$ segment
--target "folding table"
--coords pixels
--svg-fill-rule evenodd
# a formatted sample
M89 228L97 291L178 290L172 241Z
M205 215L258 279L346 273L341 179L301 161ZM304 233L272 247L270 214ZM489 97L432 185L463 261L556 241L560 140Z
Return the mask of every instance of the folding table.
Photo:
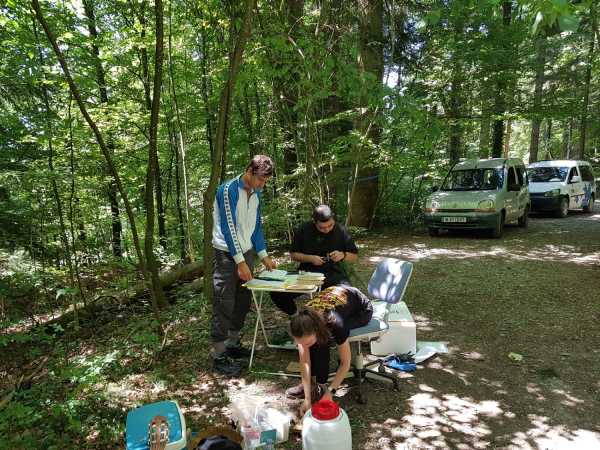
M286 348L285 346L273 344L270 343L265 329L262 317L262 305L263 297L265 292L285 292L301 294L308 294L311 298L320 288L319 282L315 282L315 285L308 289L288 289L284 288L285 282L264 282L260 285L253 286L248 283L244 284L251 292L256 311L257 320L256 320L254 334L249 363L249 370L252 369L253 360L258 332L259 323L261 328L266 345L270 348Z

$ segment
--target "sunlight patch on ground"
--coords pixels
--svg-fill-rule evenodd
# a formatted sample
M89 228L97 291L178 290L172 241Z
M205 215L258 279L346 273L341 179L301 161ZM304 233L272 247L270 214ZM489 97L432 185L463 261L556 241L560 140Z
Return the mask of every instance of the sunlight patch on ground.
M515 447L510 447L515 449L534 450L540 449L555 450L596 449L600 448L600 433L595 432L583 429L578 429L572 430L563 425L548 425L548 417L533 415L528 415L533 427L525 432L516 432L512 442Z
M539 261L552 261L557 262L566 261L583 265L591 265L600 264L600 251L586 254L579 251L577 247L570 245L556 245L550 244L539 247L520 250L518 247L509 249L503 246L493 246L488 249L478 249L465 247L461 248L445 248L441 247L429 248L424 244L417 243L401 247L390 248L387 256L408 260L413 262L426 259L476 259L488 257L501 257L513 260L522 261L532 260ZM375 264L384 258L375 255L368 260Z
M118 382L112 382L105 385L98 386L99 389L103 389L107 397L127 407L134 407L140 402L142 398L147 397L146 390L150 384L145 375L141 374L129 375ZM165 390L164 389L164 385L162 388L157 385L151 388L156 395Z
M477 401L470 398L462 398L455 395L447 395L437 396L431 393L434 389L422 384L418 386L423 392L414 395L407 400L411 409L411 413L403 417L401 421L389 420L383 423L372 423L371 440L378 443L379 448L386 450L393 450L417 448L422 449L447 448L462 448L454 443L449 442L446 436L456 433L462 433L467 441L463 448L485 448L491 444L489 439L492 431L482 418L488 417L499 418L507 413L499 407L499 402L491 400Z

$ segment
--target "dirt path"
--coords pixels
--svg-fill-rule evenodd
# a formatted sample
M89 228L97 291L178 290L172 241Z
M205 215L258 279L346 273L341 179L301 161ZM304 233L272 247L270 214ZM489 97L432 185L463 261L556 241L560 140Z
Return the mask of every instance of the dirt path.
M353 420L356 448L373 449L444 448L600 448L600 257L600 214L590 215L573 212L565 219L533 217L528 230L508 226L503 239L495 240L462 233L433 238L423 234L402 235L386 234L365 240L370 262L374 266L380 257L389 256L414 261L414 274L405 298L417 322L417 339L449 341L450 354L436 357L406 380L402 393L393 393L383 385L372 385L369 403L364 409L348 401L347 407ZM524 358L518 363L507 356L513 351Z
M412 374L404 374L401 393L393 391L387 383L368 383L368 404L358 405L352 389L340 401L352 423L354 449L364 450L508 448L530 449L600 449L600 249L600 215L571 214L567 219L533 218L527 230L510 226L499 240L463 233L431 238L424 232L408 234L391 231L361 239L361 276L367 279L381 257L394 257L414 262L414 271L405 299L417 323L417 340L447 341L451 353L433 358ZM16 411L38 411L49 420L30 422L4 417L4 426L19 427L18 433L39 443L45 435L56 448L123 449L123 431L126 412L135 405L173 398L181 404L190 430L203 430L209 425L229 423L230 402L244 390L281 406L296 407L284 399L284 389L298 381L250 374L230 381L210 373L209 339L210 307L199 295L180 299L167 315L171 327L168 342L160 356L153 360L153 336L147 332L152 316L150 307L142 305L108 305L94 317L93 326L79 331L67 330L46 347L37 342L26 348L18 342L0 356L0 364L14 380L25 364L45 353L51 356L47 373L19 397ZM293 352L258 349L256 368L279 370L298 357ZM267 302L266 325L281 329L287 320ZM84 431L78 425L64 432L64 424L71 415L84 421ZM296 434L280 448L301 449L301 442ZM247 318L245 342L252 337L254 314ZM81 389L71 374L92 378ZM522 361L510 360L509 353L522 354ZM78 409L70 411L67 399Z

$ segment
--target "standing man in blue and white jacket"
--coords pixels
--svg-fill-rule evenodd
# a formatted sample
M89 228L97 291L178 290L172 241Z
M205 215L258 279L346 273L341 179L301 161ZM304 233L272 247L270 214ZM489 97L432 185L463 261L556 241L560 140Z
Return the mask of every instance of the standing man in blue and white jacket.
M240 333L251 304L251 292L241 285L251 279L255 253L259 257L267 269L272 270L277 266L267 254L261 218L261 191L273 173L273 162L267 155L255 155L243 174L218 186L214 205L212 243L215 250L213 284L213 312L211 334L213 345L213 371L232 376L240 375L241 367L234 359L249 357L249 351L240 345Z

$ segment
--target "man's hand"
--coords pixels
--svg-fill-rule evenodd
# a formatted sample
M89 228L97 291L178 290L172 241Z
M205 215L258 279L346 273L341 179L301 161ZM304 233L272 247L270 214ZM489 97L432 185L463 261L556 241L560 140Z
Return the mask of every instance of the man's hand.
M316 266L320 266L324 264L324 261L322 257L317 255L311 255L310 262L312 264Z
M237 272L239 277L242 281L246 282L252 279L253 277L251 272L246 262L242 260L237 266Z
M262 258L262 262L267 270L272 270L276 269L277 265L271 258L267 256L263 260Z
M329 255L331 259L333 262L337 262L342 261L345 257L345 255L343 251L332 251Z

